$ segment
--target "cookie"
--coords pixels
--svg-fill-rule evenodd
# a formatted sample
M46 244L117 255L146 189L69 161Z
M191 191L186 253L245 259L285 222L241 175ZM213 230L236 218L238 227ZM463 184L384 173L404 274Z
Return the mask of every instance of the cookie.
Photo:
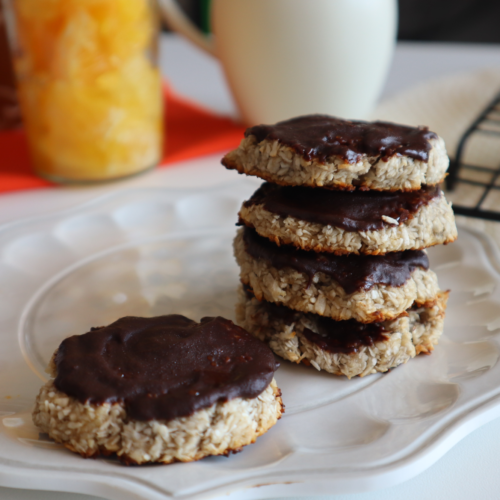
M442 332L448 292L439 292L432 304L409 308L406 314L390 321L369 323L360 323L353 320L337 321L314 314L306 314L254 298L242 291L237 308L237 321L246 329L260 339L266 341L277 355L292 362L311 365L318 370L323 370L336 375L344 375L348 378L386 371L406 362L420 353L431 353Z
M53 378L40 390L33 414L33 422L51 438L83 456L115 455L126 464L188 462L212 455L227 455L254 441L276 423L283 411L280 391L273 378L277 365L270 349L241 328L222 318L203 318L199 324L178 314L152 318L125 317L110 325L64 340L54 355L50 368Z
M354 319L364 323L393 319L405 312L413 303L422 304L433 301L439 289L436 274L430 270L427 255L422 251L411 251L391 253L381 256L349 255L338 256L327 253L307 252L288 245L279 247L249 228L244 227L239 230L234 242L235 257L240 269L240 278L243 284L248 286L257 299L283 305L295 310L330 317L336 320Z
M222 163L227 169L234 169L243 174L252 175L280 185L322 187L338 189L415 190L425 185L435 185L443 181L449 162L443 139L424 127L416 128L389 123L340 120L326 115L308 115L271 125L261 125L247 129L243 140L238 148L230 152L223 158Z
M279 244L292 244L301 249L340 254L359 253L376 255L407 250L419 250L433 245L451 243L457 238L457 232L452 209L439 187L429 187L416 191L404 192L350 191L335 191L317 188L295 187L283 187L265 182L248 201L244 202L239 213L240 223L256 229L257 233Z

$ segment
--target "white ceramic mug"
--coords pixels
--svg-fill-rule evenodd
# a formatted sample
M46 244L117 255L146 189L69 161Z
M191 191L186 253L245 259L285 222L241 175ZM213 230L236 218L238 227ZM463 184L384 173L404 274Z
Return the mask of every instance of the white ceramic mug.
M397 13L396 0L212 0L211 23L214 34L213 41L203 36L184 16L174 0L159 0L166 22L203 49L219 58L243 119L247 124L270 123L304 114L323 113L345 118L365 119L373 109L379 96L387 74L396 39Z

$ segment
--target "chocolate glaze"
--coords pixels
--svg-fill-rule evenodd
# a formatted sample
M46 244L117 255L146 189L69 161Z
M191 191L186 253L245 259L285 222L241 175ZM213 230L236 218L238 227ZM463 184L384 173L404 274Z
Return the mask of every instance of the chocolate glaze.
M55 382L57 389L85 403L123 402L129 418L143 421L156 420L167 420L190 415L217 402L224 402L237 397L255 398L265 390L272 380L277 364L271 351L267 346L230 321L220 317L202 319L199 324L181 315L169 315L152 318L125 317L105 327L94 329L85 334L64 339L55 356L57 371Z
M396 220L400 224L411 218L422 206L427 204L436 197L440 196L441 192L438 186L426 186L419 190L406 192L400 191L389 192L383 191L336 191L327 189L298 186L280 186L270 183L264 183L243 206L248 207L261 203L267 211L284 217L291 216L305 221L338 227L350 232L379 230L392 225L381 219L382 215L388 216Z
M426 127L417 128L385 122L370 122L342 120L326 115L307 115L280 122L274 125L261 125L252 127L246 130L245 136L254 135L259 143L265 139L277 141L294 149L296 153L308 160L316 159L323 163L331 156L341 157L345 162L353 164L359 161L363 155L379 157L385 161L395 155L404 155L427 163L431 146L429 139L438 137Z
M303 335L310 341L315 343L323 350L333 353L341 353L350 354L358 352L364 346L373 346L375 343L387 340L389 337L382 323L361 323L354 320L335 321L330 318L323 317L319 317L315 323L320 333L316 333L306 327L303 331Z
M350 254L339 256L329 253L321 253L296 249L295 247L287 245L277 246L265 238L258 235L255 230L245 227L243 237L247 253L255 259L260 259L264 260L277 269L292 268L307 275L310 283L316 273L321 272L335 279L348 294L361 290L369 290L375 285L385 285L393 287L403 286L417 267L427 270L429 266L428 258L425 252L411 250L403 252L395 252L379 256Z
M389 336L385 329L384 324L375 322L364 324L352 319L350 320L336 321L330 318L312 314L306 314L294 312L286 307L262 301L269 316L281 320L286 324L290 324L298 320L299 313L307 317L314 321L318 334L305 327L302 333L307 339L316 344L323 350L333 353L343 353L350 354L358 352L362 346L372 346L378 342L387 340ZM252 289L246 288L248 294Z

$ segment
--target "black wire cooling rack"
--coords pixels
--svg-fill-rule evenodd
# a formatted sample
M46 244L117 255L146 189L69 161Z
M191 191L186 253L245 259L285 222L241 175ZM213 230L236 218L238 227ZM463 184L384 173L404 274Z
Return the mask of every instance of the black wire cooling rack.
M454 160L450 161L449 174L446 180L446 187L452 192L459 188L461 183L478 188L478 195L472 204L468 206L460 205L454 201L453 208L456 214L496 221L500 221L500 203L497 211L491 207L483 208L485 200L494 190L500 194L500 154L495 166L480 166L470 162L464 161L465 152L468 145L476 138L483 136L490 136L500 142L500 92L480 114L460 138Z

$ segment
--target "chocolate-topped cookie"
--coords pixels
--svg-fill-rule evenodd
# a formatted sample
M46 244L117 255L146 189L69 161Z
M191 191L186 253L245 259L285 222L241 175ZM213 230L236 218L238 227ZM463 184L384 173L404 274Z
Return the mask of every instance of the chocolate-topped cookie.
M349 378L379 372L384 372L406 362L420 353L430 353L437 343L442 331L448 293L439 291L433 301L426 304L412 306L402 315L390 321L360 323L354 320L338 321L314 314L308 314L264 301L258 301L248 290L240 292L240 301L237 307L237 321L257 337L267 342L273 351L282 358L297 363L303 363L336 375L344 375Z
M266 210L283 218L291 217L311 223L333 226L349 232L370 231L378 230L395 225L403 224L413 217L421 208L442 195L441 191L437 186L423 188L419 190L407 192L401 191L391 192L369 191L336 191L324 189L304 187L285 187L269 183L264 183L243 206L248 209L253 206L260 205Z
M261 235L279 244L292 244L299 248L321 252L333 252L337 254L358 253L379 255L391 252L422 249L433 245L452 242L456 239L456 228L451 207L438 187L426 187L413 192L338 191L319 188L279 186L265 182L242 207L239 214L240 222L255 229Z
M54 355L51 369L54 379L48 382L39 395L33 416L35 424L57 441L85 456L114 453L125 463L188 461L197 460L208 455L228 454L252 442L276 422L282 411L280 393L272 377L277 366L273 354L266 346L230 321L223 318L204 318L198 323L178 314L151 318L125 317L105 327L95 328L85 334L64 340ZM236 419L240 427L234 425Z
M425 127L412 127L384 122L370 122L343 120L325 115L309 115L298 117L271 125L260 125L248 128L239 147L226 155L221 162L225 167L250 175L254 175L279 185L325 187L337 189L408 190L420 189L424 185L435 185L443 180L449 163L443 140Z
M438 291L437 277L429 268L427 254L422 251L395 252L380 256L362 255L340 255L300 250L290 245L277 246L266 238L261 237L252 229L246 227L239 230L234 242L235 257L240 267L240 278L243 284L250 286L257 299L284 305L294 310L313 313L339 320L355 319L363 323L393 319L406 311L413 303L422 304L433 300Z

